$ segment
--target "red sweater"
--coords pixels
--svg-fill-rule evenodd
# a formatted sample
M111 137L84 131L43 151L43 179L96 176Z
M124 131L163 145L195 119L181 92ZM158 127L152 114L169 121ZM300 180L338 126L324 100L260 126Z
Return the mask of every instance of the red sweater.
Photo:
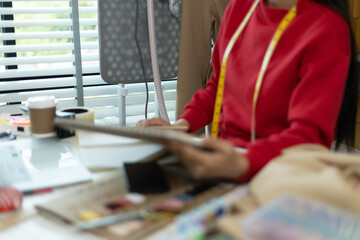
M228 62L219 131L219 137L226 139L239 147L245 147L248 151L246 156L249 160L249 171L237 181L248 180L254 175L271 159L280 154L281 150L292 145L303 143L317 143L330 147L335 135L336 124L343 96L349 65L351 52L350 47L349 28L345 21L333 11L311 0L298 0L298 14L285 31L279 42L267 68L259 96L256 111L256 141L250 142L252 102L255 84L263 58L272 37L278 25L288 10L268 8L262 0L255 11L231 52ZM254 0L232 0L224 15L214 49L212 61L214 72L212 78L208 81L206 89L199 90L193 97L192 101L186 105L184 114L179 117L187 120L190 124L192 132L208 124L212 121L215 98L221 61L228 42L248 11Z

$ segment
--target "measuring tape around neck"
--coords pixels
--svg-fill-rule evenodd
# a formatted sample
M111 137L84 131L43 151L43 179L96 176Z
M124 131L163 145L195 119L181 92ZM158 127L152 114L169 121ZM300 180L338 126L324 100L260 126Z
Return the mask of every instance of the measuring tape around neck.
M256 126L256 106L264 76L272 55L282 35L287 27L296 16L297 14L296 4L286 15L282 20L276 30L268 47L263 60L258 77L256 82L255 87L253 98L252 108L251 123L251 141L254 141L256 137L255 124ZM219 120L220 119L221 107L225 83L226 70L228 58L232 49L243 30L249 20L260 0L256 0L230 40L225 51L222 61L221 66L214 109L211 134L212 138L217 138L218 134Z

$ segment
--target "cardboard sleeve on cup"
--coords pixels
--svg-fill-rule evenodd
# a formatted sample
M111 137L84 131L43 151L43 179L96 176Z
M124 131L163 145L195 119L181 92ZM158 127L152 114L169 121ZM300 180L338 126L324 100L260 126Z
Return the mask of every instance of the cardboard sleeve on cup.
M33 136L41 138L44 137L49 137L54 135L54 127L53 122L55 114L56 108L56 103L55 96L41 95L37 96L32 96L27 99L27 105L31 126L30 124L31 131Z
M91 108L81 107L72 107L68 108L65 108L61 109L56 112L56 117L63 118L70 118L80 120L90 121L93 122L94 120L94 112ZM75 135L75 131L71 130L67 130L57 127L56 131L59 138L64 138L68 137L73 136Z

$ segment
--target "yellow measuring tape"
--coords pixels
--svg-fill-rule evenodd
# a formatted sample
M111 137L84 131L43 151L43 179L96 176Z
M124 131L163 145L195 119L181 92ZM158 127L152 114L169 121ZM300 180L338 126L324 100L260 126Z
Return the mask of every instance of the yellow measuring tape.
M222 101L225 83L226 70L228 58L233 47L249 20L260 0L256 0L232 37L228 44L223 57L221 66L216 97L214 109L211 134L213 138L217 138L221 108ZM285 30L292 20L296 17L297 13L296 4L286 15L278 26L276 31L269 45L263 60L258 77L256 83L253 98L252 112L251 123L251 140L254 141L256 137L255 125L256 113L256 106L259 94L265 73L270 60L273 53L277 45L277 44Z

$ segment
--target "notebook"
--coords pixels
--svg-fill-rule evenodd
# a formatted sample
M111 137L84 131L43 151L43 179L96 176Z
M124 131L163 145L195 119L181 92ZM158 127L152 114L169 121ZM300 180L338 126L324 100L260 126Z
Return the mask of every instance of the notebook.
M30 138L7 142L0 143L0 185L10 184L19 190L25 193L40 189L56 187L71 184L88 181L92 179L91 173L87 169L68 149L59 139L53 138L48 138L38 139Z

